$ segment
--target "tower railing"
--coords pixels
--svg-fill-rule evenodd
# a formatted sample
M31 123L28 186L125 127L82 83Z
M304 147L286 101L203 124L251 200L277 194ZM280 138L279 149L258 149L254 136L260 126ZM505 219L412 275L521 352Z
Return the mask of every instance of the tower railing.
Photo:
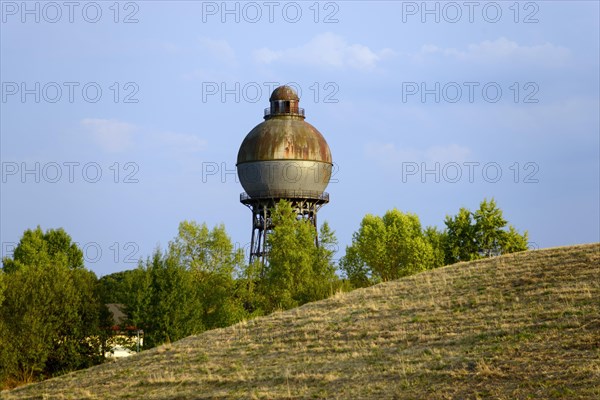
M288 111L286 112L282 111L278 111L271 113L271 109L272 108L268 107L264 109L264 116L266 117L274 115L299 115L303 117L305 117L305 112L304 108L302 108L298 107L298 108L292 111Z
M326 203L329 202L329 193L325 192L301 190L274 190L272 191L263 191L255 193L251 196L245 192L240 194L240 202L245 203L253 200L272 199L309 199L322 201Z

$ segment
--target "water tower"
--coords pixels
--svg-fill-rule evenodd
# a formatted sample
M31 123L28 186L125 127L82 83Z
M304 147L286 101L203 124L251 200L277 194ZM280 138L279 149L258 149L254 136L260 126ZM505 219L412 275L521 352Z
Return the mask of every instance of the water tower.
M279 86L270 95L270 107L264 110L264 120L250 131L241 144L237 159L237 172L245 193L240 194L240 202L252 210L252 231L250 253L250 262L259 258L264 264L267 251L265 247L267 236L273 228L270 212L281 199L290 202L298 217L309 220L313 226L317 229L317 212L325 204L329 202L329 194L324 191L330 180L332 168L332 159L329 147L322 134L313 126L305 121L304 109L299 107L299 96L290 86Z

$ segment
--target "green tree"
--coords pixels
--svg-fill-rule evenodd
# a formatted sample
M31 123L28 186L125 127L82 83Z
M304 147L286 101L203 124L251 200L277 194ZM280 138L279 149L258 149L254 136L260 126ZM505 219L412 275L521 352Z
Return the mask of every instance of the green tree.
M14 359L12 359L15 355L11 348L11 344L9 341L9 333L4 318L2 318L2 311L0 311L0 390L10 387L8 386L7 381L11 371L14 370ZM0 310L4 310L5 306L4 300L5 298L4 294L6 289L7 281L6 275L2 269L0 269Z
M241 274L244 255L242 249L236 249L226 232L224 225L219 225L210 230L205 223L201 225L195 222L183 221L179 226L177 237L169 245L169 255L190 272L202 306L202 322L207 329L228 326L246 317L246 313L236 288L234 276Z
M0 307L3 303L4 298L4 294L6 287L5 274L3 270L1 268L0 271Z
M468 261L479 257L478 250L478 245L476 241L476 233L471 211L465 208L460 208L459 212L455 217L447 216L445 220L446 230L445 253L445 264L451 264L462 261Z
M100 296L104 304L114 303L125 304L127 301L129 293L129 289L127 283L129 276L134 273L135 269L131 270L126 270L117 272L103 276L98 280L98 288Z
M266 304L266 312L270 312L276 309L288 309L312 301L324 298L331 294L338 283L332 261L335 236L326 223L321 227L321 246L316 246L316 232L313 225L308 220L298 219L289 202L280 201L272 211L273 231L267 238L268 256L268 263L261 272L263 278L261 284Z
M337 240L334 232L330 227L327 221L324 221L319 230L318 243L318 247L312 246L310 249L313 256L312 268L310 278L312 280L307 287L305 294L305 302L326 298L336 292L339 288L341 283L337 277L335 264L333 259L337 245ZM311 224L311 230L315 231Z
M53 335L57 328L57 323L53 320L61 318L60 310L56 310L57 296L64 287L55 286L65 284L66 280L59 281L54 277L63 278L64 269L57 268L53 264L40 267L36 266L32 267L23 266L7 275L7 281L10 287L6 292L3 306L0 312L4 328L3 364L3 380L11 380L22 383L33 382L44 370L53 345Z
M443 231L439 231L436 227L427 227L424 231L424 236L431 245L433 250L433 267L436 268L445 265L445 250L447 238L447 234Z
M519 234L513 226L509 225L506 231L507 222L504 218L502 211L497 205L494 199L489 200L485 199L480 203L479 209L473 213L465 208L461 208L455 217L446 216L446 227L445 256L447 264L477 259L483 257L489 257L519 251L527 250L528 233Z
M39 225L35 230L28 229L24 233L22 238L16 247L13 253L13 258L5 257L3 260L3 268L5 272L11 272L25 265L39 265L50 262L57 262L65 265L72 269L79 268L84 268L84 264L83 253L75 243L72 243L71 238L62 228L56 229L49 229L44 233Z
M235 249L222 224L210 230L206 225L190 221L184 221L180 223L177 236L170 242L166 253L156 249L154 255L124 276L123 283L125 289L124 304L131 324L143 328L145 339L144 348L153 347L164 342L175 341L189 335L199 333L204 330L228 326L248 316L233 275L242 271L243 250Z
M144 262L140 262L139 266L126 280L127 284L131 291L126 303L126 312L131 325L144 329L144 348L150 348L162 343L175 341L192 334L198 333L204 330L201 318L201 308L197 294L190 272L177 263L175 259L158 249Z
M346 246L345 255L340 260L340 269L341 269L353 288L367 287L379 282L379 278L377 275L373 275L371 270L360 256L357 247L352 245L350 246Z
M475 241L477 244L479 254L484 257L496 256L502 254L504 238L505 233L503 229L508 222L503 218L502 211L498 208L494 199L489 200L485 199L480 204L479 209L472 214L475 221L474 232L475 230Z
M78 268L74 270L69 269L65 276L68 281L59 306L64 313L55 332L53 348L46 363L45 373L52 376L62 373L88 367L103 362L103 356L100 336L101 324L101 315L106 307L101 301L97 289L97 278L94 273L83 268Z
M148 270L149 258L145 262L140 260L137 267L124 276L123 283L126 289L126 296L122 299L125 306L125 312L128 319L127 323L131 326L139 328L145 329L145 333L148 333L152 324L150 311L151 307L152 297L154 293L152 289L152 276ZM144 343L144 347L151 347L147 340Z
M162 255L158 249L147 263L147 271L150 275L151 287L151 298L146 323L149 327L148 331L145 335L145 339L151 347L164 342L175 341L190 335L204 331L201 315L202 310L197 291L189 271L174 258L168 255Z
M96 292L96 276L82 266L82 254L63 229L49 230L44 234L39 227L35 230L26 230L11 258L4 258L2 278L4 288L2 304L0 311L0 358L2 366L0 376L4 381L29 382L41 377L50 376L95 364L103 359L98 341L99 317L102 306Z
M435 263L435 256L433 247L423 233L419 219L415 214L400 212L397 208L389 211L382 217L368 214L363 218L359 230L354 233L351 248L347 250L347 256L343 259L342 263L347 271L359 271L364 270L363 264L367 266L372 274L377 280L386 281L412 274L434 267Z
M264 266L260 260L254 260L252 263L245 265L236 280L236 293L246 314L246 318L250 318L265 315L268 309L268 303L264 288Z
M502 251L505 253L510 253L528 250L528 233L526 230L523 234L519 234L517 230L510 224L508 232L504 233L502 241Z

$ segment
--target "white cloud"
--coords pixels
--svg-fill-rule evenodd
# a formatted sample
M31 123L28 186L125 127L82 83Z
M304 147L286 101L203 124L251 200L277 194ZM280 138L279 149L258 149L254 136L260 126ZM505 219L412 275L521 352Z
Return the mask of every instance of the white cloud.
M267 48L262 48L254 52L255 59L258 63L267 64L279 62L320 67L334 68L338 69L348 67L360 70L371 70L375 68L378 62L394 54L392 50L387 48L377 51L372 50L367 46L360 44L348 44L342 36L327 32L317 35L305 44L298 47L281 50L274 50Z
M202 47L212 56L216 59L222 61L227 64L232 65L236 63L236 58L234 49L230 45L225 39L213 39L205 37L200 37L199 41Z
M88 129L94 141L103 149L110 152L121 152L131 147L133 143L133 134L137 129L136 125L112 119L102 119L86 118L81 121L81 125Z
M501 37L492 41L488 40L475 44L469 44L466 49L461 50L456 48L444 48L429 44L422 46L416 58L421 59L428 56L437 54L463 61L483 63L497 63L501 62L512 63L517 65L526 64L530 64L554 67L565 65L568 61L570 57L570 52L567 48L547 42L543 44L528 46L519 44L504 37Z

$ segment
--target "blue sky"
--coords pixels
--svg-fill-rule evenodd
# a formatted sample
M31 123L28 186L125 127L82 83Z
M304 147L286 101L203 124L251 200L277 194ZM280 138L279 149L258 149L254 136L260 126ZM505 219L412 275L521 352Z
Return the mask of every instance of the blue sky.
M0 200L2 256L8 255L25 230L40 225L43 229L63 227L86 251L86 265L100 275L135 267L137 259L148 256L156 246L166 247L183 219L225 225L237 247L249 245L251 212L238 201L242 189L234 173L238 147L247 133L260 122L273 86L288 83L297 88L309 122L318 128L329 142L335 165L333 179L328 188L332 201L319 212L319 221L328 220L340 241L340 257L365 213L380 214L393 207L418 214L423 225L443 226L443 220L463 206L475 211L482 199L494 197L508 219L519 231L528 230L532 249L599 241L599 150L599 3L595 1L481 2L202 2L198 1L74 2L2 2L0 31L2 96L0 117L2 173Z

